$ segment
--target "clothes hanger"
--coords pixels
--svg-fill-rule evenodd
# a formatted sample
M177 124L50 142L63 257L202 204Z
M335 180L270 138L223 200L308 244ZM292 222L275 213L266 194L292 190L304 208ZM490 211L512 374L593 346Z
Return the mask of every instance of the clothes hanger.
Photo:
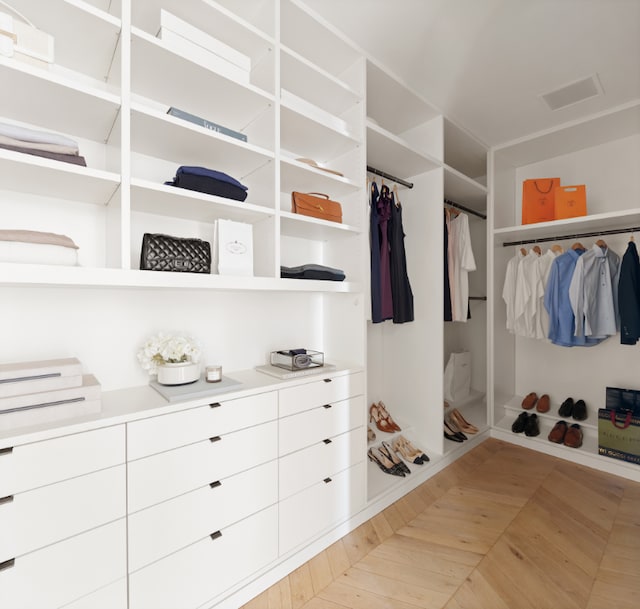
M571 249L575 250L580 249L587 249L579 242L575 242L571 247Z
M521 254L524 256L528 255L527 254L527 252L525 248L521 247L520 250Z
M395 197L395 204L397 208L400 208L400 202L398 193L398 189L397 184L394 184L393 188L393 192Z
M596 241L596 245L603 249L607 249L607 245L605 241L601 239L600 239Z
M564 252L564 251L563 247L558 244L555 244L551 246L551 250L556 253L560 254Z
M540 256L542 252L541 253L541 249L538 245L534 245L532 249L538 256Z

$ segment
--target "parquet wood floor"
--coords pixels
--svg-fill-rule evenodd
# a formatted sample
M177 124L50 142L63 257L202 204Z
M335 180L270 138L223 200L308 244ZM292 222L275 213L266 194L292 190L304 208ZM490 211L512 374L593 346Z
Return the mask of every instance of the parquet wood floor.
M630 609L638 606L640 595L640 484L491 438L251 601L243 609L559 609Z

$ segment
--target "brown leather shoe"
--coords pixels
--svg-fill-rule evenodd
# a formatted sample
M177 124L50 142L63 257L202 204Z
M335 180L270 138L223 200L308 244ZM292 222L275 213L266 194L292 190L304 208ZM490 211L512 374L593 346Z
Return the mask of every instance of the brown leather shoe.
M534 392L530 392L524 399L522 403L522 408L528 410L532 409L535 405L538 399L538 395Z
M536 404L536 410L541 413L547 413L550 409L550 399L548 395L544 393L538 400Z
M567 430L564 439L564 445L573 448L578 448L582 445L583 437L583 433L579 424L572 424Z
M555 443L562 444L565 438L567 430L567 423L563 420L559 420L554 426L550 432L548 436L548 440Z

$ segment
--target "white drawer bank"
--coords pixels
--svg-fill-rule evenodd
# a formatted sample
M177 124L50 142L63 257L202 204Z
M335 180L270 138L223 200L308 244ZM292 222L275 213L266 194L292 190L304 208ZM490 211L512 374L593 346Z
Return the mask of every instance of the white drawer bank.
M366 434L363 371L344 368L309 378L280 381L250 370L229 375L242 383L231 392L182 403L168 403L148 386L103 393L103 411L98 415L0 433L0 608L5 609L180 609L228 606L224 599L258 576L263 575L364 507Z

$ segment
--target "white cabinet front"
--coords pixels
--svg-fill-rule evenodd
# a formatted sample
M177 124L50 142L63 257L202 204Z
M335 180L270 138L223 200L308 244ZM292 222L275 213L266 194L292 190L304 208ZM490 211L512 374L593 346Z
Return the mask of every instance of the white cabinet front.
M61 609L127 609L127 581L125 577L115 582L68 605Z
M212 531L211 535L130 575L130 609L195 609L277 558L278 527L277 507L273 506L225 529Z

